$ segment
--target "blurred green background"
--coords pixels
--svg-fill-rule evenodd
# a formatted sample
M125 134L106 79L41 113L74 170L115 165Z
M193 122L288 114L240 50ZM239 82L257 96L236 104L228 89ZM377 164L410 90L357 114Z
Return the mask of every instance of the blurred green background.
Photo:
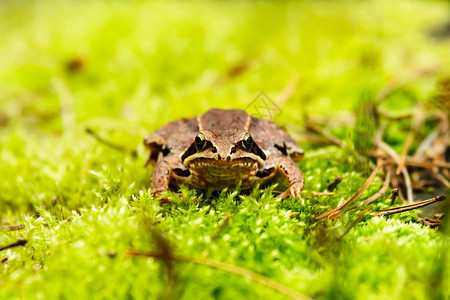
M435 270L449 241L435 231L395 220L376 219L352 235L346 249L360 264L338 255L331 260L312 240L293 231L311 224L310 216L298 217L300 221L282 217L291 211L300 210L312 213L306 206L275 206L268 196L240 211L228 197L217 215L207 213L209 209L192 203L175 211L153 205L147 191L150 170L142 168L146 154L141 142L144 135L177 118L194 116L212 108L246 108L262 90L283 111L274 121L301 127L304 114L345 119L365 101L374 99L380 90L392 83L412 80L420 74L429 73L410 85L407 95L392 97L385 106L398 114L412 111L413 103L433 97L438 80L450 75L450 38L445 29L450 21L450 5L445 1L196 1L0 1L0 225L25 223L28 229L20 232L0 232L0 242L7 243L21 237L31 240L23 250L7 250L0 280L0 299L43 299L108 298L135 299L156 298L164 285L157 262L122 258L114 260L100 256L109 251L119 254L130 246L148 248L145 229L140 228L137 212L152 211L163 224L166 231L187 254L208 255L255 270L307 294L332 299L426 298L449 281L448 271ZM181 273L186 278L184 298L231 298L244 295L255 298L281 296L238 278L229 281L227 274L218 275L210 270L187 267ZM303 165L308 188L317 190L326 187L328 179L338 173L347 175L349 191L331 199L334 204L365 180L365 175L352 170L343 151L312 148L300 142L313 159ZM209 237L228 210L239 216L227 239L212 245L200 232ZM84 132L88 126L116 143L138 151L138 160L100 145ZM260 219L278 229L269 234L274 243L248 246L260 238ZM400 252L392 253L384 249L387 242ZM252 246L261 250L254 255L245 254ZM344 267L338 270L332 265L340 262ZM294 86L287 99L284 92ZM369 267L380 264L380 269L375 271ZM180 197L191 197L187 190ZM258 236L254 241L245 234Z

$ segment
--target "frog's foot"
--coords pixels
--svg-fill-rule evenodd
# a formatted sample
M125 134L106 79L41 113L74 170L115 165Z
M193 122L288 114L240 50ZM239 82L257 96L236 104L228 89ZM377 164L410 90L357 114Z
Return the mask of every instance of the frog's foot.
M165 192L164 190L162 191L158 191L152 192L152 196L156 199L154 200L159 200L159 201L161 205L167 203L171 203L171 202L167 196L166 197Z
M165 197L161 197L160 199L159 197L160 205L164 204L168 204L172 203L170 199L169 201L169 198Z
M277 199L282 200L280 199L284 199L288 197L298 198L302 203L303 201L301 197L301 192L303 188L303 182L301 181L298 182L295 182L290 184L289 188L278 196Z
M172 175L174 166L176 167L180 164L177 157L173 156L166 156L157 162L153 170L151 182L151 188L152 194L154 198L159 198L161 203L170 203L171 201L165 196L165 192L169 190L169 185Z

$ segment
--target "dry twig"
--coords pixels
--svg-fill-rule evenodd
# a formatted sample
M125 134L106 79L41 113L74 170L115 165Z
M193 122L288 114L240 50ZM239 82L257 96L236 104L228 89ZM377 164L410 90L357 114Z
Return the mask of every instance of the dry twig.
M442 221L438 219L420 218L418 221L418 223L422 223L423 225L428 226L432 228L434 228L440 226L442 223Z
M211 240L214 241L221 233L224 229L229 223L230 219L232 218L232 214L227 214L224 219L219 226L215 233L211 236Z
M433 173L433 176L438 180L445 186L450 189L450 182L440 173L437 172Z
M97 133L90 128L87 128L85 129L86 133L87 133L93 137L99 142L115 150L123 153L127 153L131 154L132 157L135 158L137 157L137 151L135 150L130 150L125 147L115 144L112 142L102 137Z
M9 231L13 231L20 230L25 228L25 224L20 224L16 225L2 226L0 226L0 231L2 230Z
M342 182L342 178L339 174L336 178L327 188L328 191L331 192L335 189L340 182Z
M436 197L418 202L416 203L398 207L389 209L382 210L374 212L373 213L374 216L382 216L394 214L403 212L427 206L436 202L445 200L447 198L443 195L441 195Z
M0 251L8 249L19 246L24 246L28 241L25 239L19 239L19 240L11 244L1 247L0 246Z
M329 141L338 146L342 148L345 148L345 146L344 142L339 139L332 134L332 133L325 129L321 127L314 124L306 119L306 128L324 137Z
M311 191L312 195L315 196L327 196L334 195L334 192L321 192Z
M392 191L392 195L391 204L389 205L393 205L395 201L399 194L399 190L398 188L394 188Z
M399 175L402 171L402 170L405 166L406 160L406 156L408 151L411 146L414 139L414 134L411 130L407 136L407 137L403 147L402 152L400 156L398 165L396 171L396 175Z
M360 197L365 190L369 187L382 167L382 163L379 163L377 166L363 185L346 201L334 209L331 210L315 218L317 220L327 217L350 205L351 204Z
M387 154L398 164L400 164L400 158L396 152L388 145L381 140L377 139L375 142L377 146L381 149ZM406 167L402 167L402 174L404 178L407 194L408 203L412 203L414 202L413 197L413 191L410 178L409 173Z
M146 214L142 215L141 223L149 234L149 240L155 242L161 255L161 259L163 263L167 277L167 284L161 293L161 299L177 299L179 296L179 290L180 290L178 277L178 273L175 267L172 259L170 258L173 254L172 246L170 242L164 235L151 217Z
M365 208L357 217L349 226L345 231L338 239L339 240L343 238L354 226L362 220L362 219L372 208L373 207L369 206Z
M311 299L271 279L247 269L225 263L202 258L189 257L178 255L173 255L167 256L168 254L161 251L148 251L130 250L126 252L127 256L135 257L140 256L150 257L158 259L167 259L197 264L236 274L264 285L274 290L290 297L293 299Z
M391 175L391 171L392 170L388 169L382 188L376 193L367 199L363 202L363 205L367 205L373 202L379 198L385 193L389 186ZM355 202L349 209L345 211L341 210L337 212L330 217L331 219L335 219L340 216L347 211L351 209L352 209L356 208L357 204Z
M362 203L365 205L367 205L373 202L382 196L387 190L389 186L391 175L391 171L392 170L388 169L386 175L382 188L376 193L367 199Z

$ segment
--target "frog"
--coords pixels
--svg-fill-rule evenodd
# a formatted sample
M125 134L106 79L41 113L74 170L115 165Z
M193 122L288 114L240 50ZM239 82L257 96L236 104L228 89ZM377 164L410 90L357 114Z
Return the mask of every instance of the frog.
M159 198L161 202L170 202L168 198L164 196L171 186L177 188L183 185L201 190L210 189L219 191L227 188L232 189L239 185L241 190L249 190L258 185L262 186L274 181L277 176L286 178L289 185L287 189L279 194L278 199L293 197L302 201L301 195L304 185L304 178L298 164L302 159L305 153L298 143L280 126L269 120L255 117L243 110L237 109L211 109L204 113L192 118L184 118L171 122L154 132L144 136L144 145L149 151L149 156L145 165L153 165L150 189L153 197Z

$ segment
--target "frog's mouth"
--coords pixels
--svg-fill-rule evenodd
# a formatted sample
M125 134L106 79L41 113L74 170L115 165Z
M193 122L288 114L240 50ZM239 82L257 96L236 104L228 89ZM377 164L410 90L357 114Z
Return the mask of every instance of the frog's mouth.
M197 187L202 188L210 187L216 189L222 189L226 187L233 187L240 182L242 182L242 188L249 188L250 179L254 178L259 168L258 161L247 157L230 160L219 160L207 158L197 158L190 161L188 167L191 173L191 184Z
M190 162L188 167L190 171L202 177L214 177L215 180L220 179L231 179L231 178L239 180L255 174L258 171L259 167L258 161L247 157L230 160L220 160L205 158L199 158L195 159Z

